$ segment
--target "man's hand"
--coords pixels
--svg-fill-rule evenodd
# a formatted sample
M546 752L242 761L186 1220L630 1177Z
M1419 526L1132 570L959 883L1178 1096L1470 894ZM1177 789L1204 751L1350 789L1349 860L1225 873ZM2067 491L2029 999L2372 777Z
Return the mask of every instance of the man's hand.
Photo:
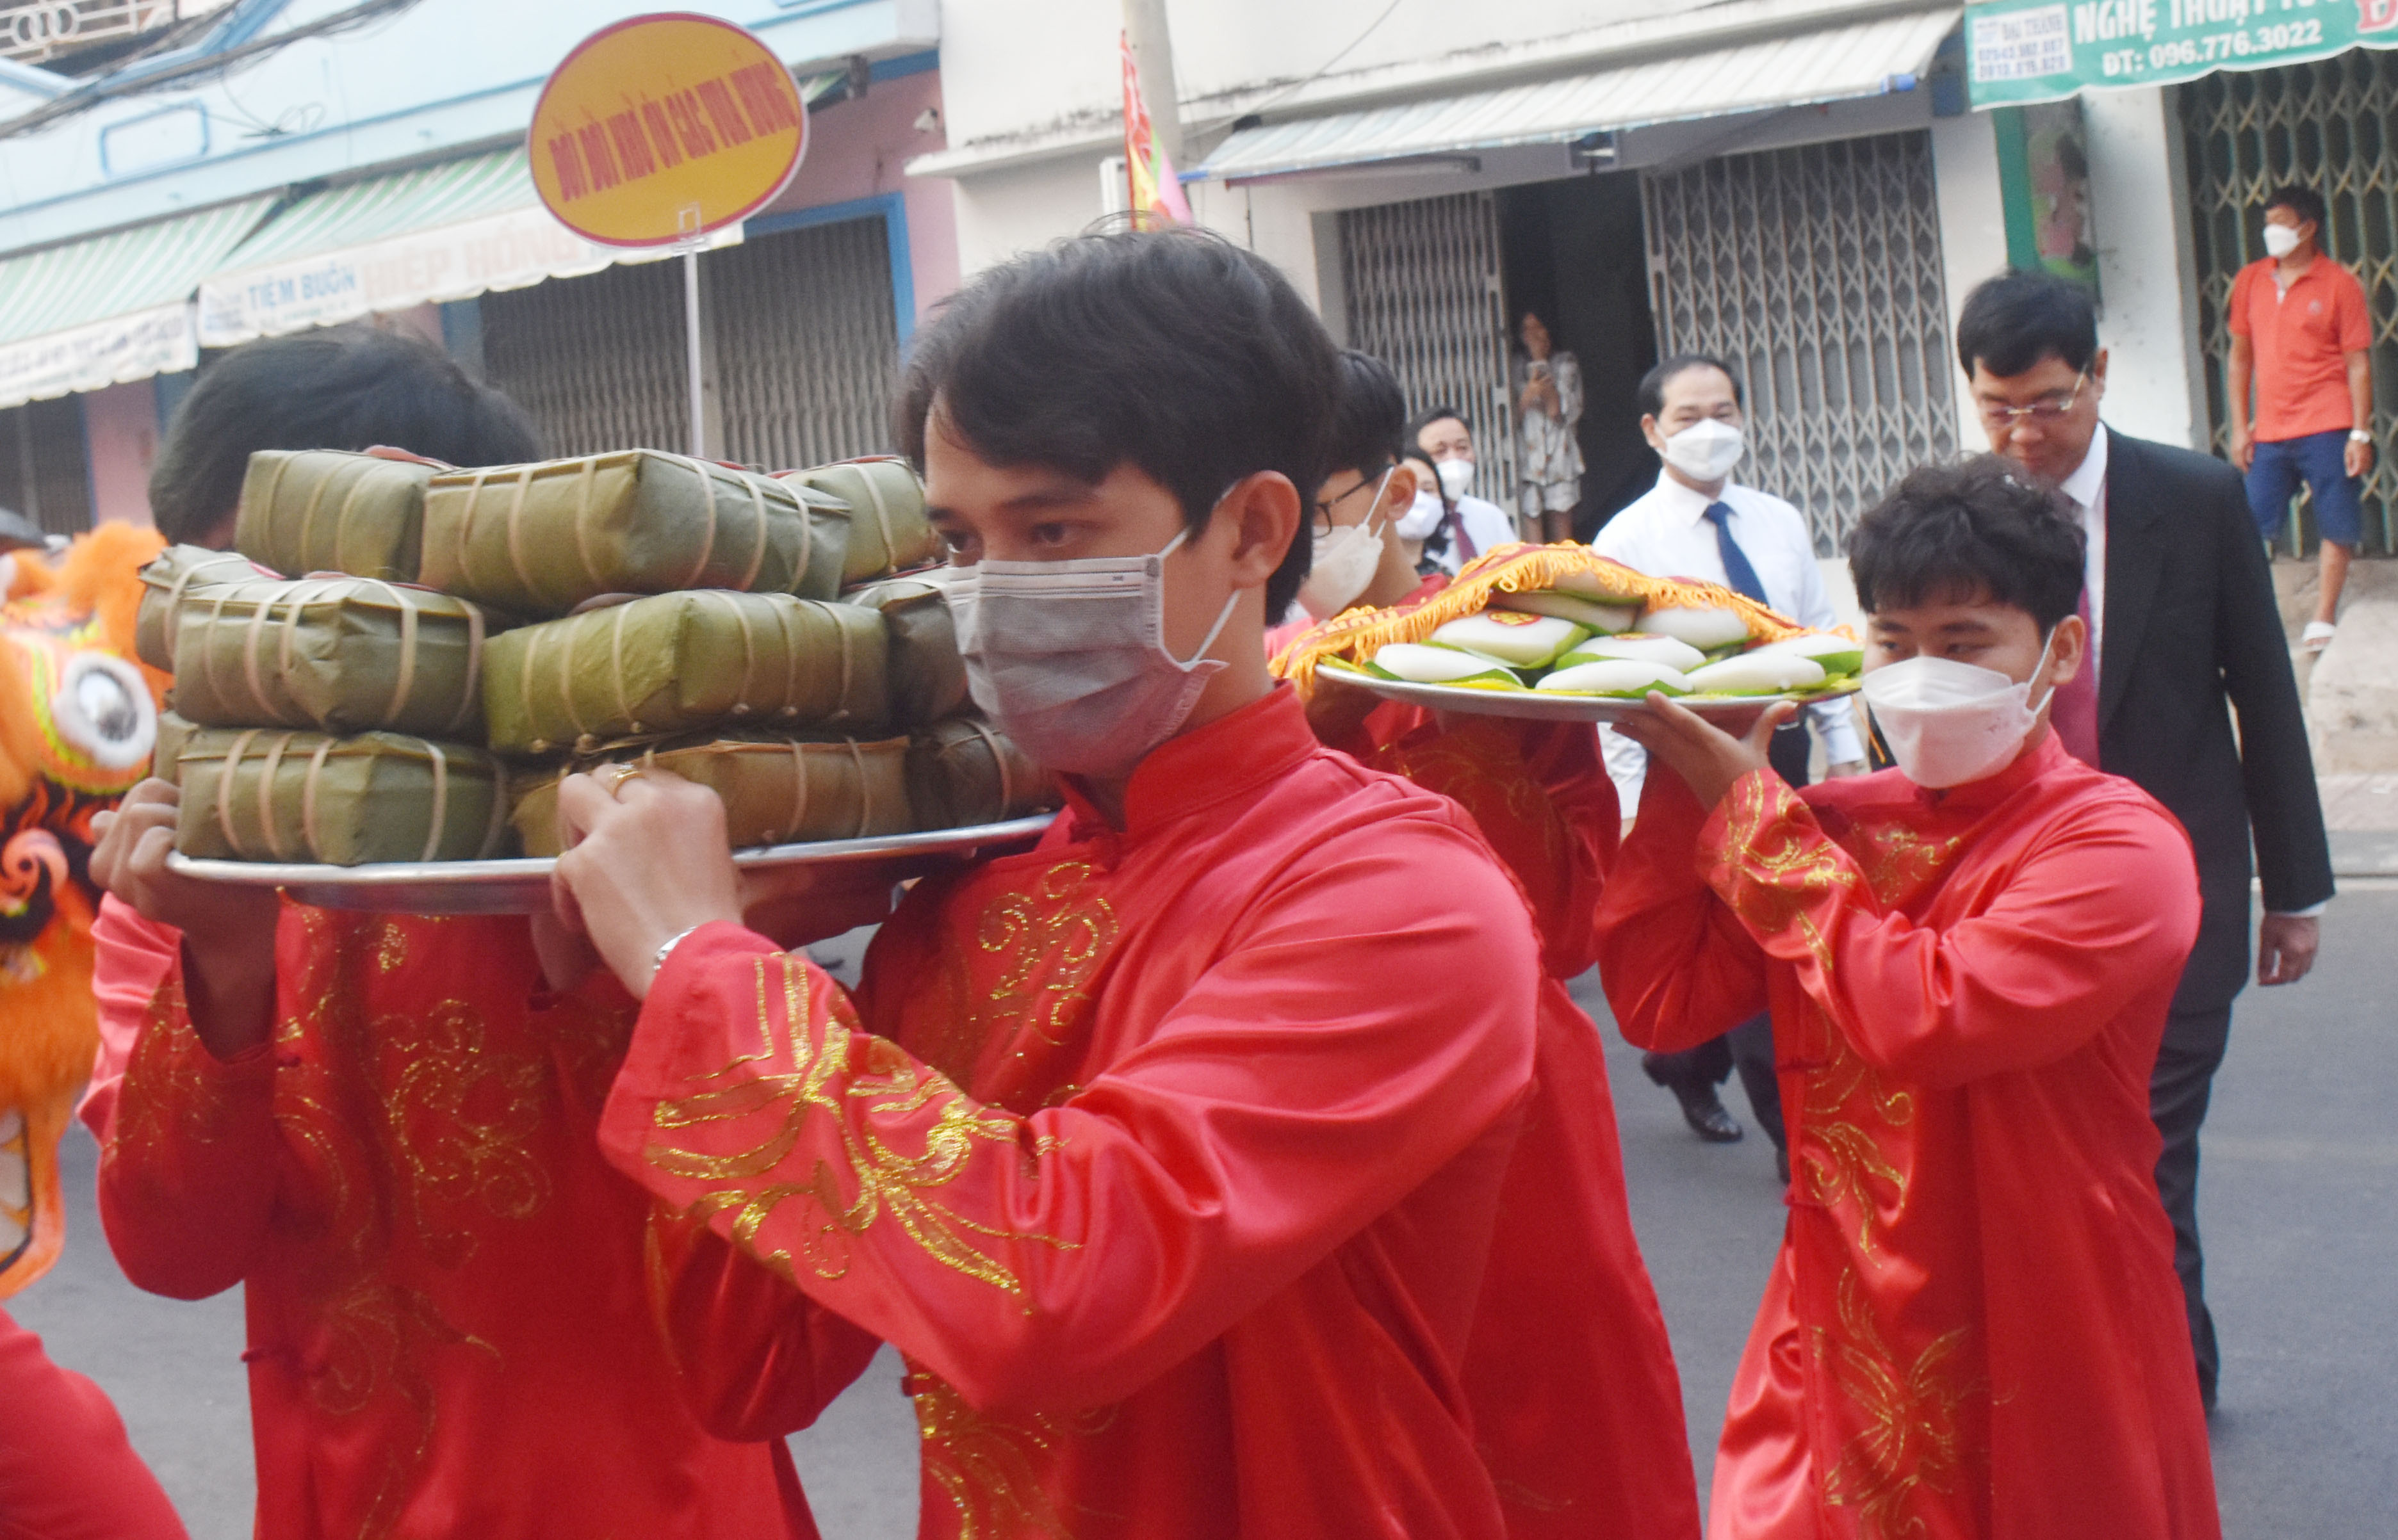
M1337 747L1349 743L1382 700L1373 692L1319 671L1304 709L1307 720L1321 743Z
M2368 442L2351 439L2345 444L2343 460L2345 475L2351 478L2362 478L2371 472L2375 457L2374 446Z
M1745 734L1737 737L1654 690L1648 695L1645 709L1614 721L1615 730L1644 747L1651 757L1672 768L1706 809L1718 805L1739 778L1769 764L1768 745L1775 730L1797 716L1799 707L1790 702L1777 702L1766 706L1745 727ZM1735 718L1733 727L1745 726Z
M2252 433L2243 425L2235 425L2232 430L2230 455L2231 464L2244 475L2252 468L2256 451L2256 442Z
M2267 914L2260 919L2257 944L2257 977L2259 984L2268 986L2294 983L2307 975L2313 964L2320 944L2319 917Z
M170 872L166 864L173 845L181 796L174 783L152 777L135 786L115 810L100 812L93 821L99 838L89 864L91 878L143 917L182 931L185 999L195 1031L214 1056L227 1060L271 1039L275 1007L275 935L280 899L270 890L200 881Z
M563 890L558 917L570 928L581 930L631 994L644 998L656 968L658 949L667 941L705 923L742 920L741 886L731 857L723 804L714 791L663 770L603 767L599 772L567 776L559 788L559 809L570 848L556 862L554 890Z

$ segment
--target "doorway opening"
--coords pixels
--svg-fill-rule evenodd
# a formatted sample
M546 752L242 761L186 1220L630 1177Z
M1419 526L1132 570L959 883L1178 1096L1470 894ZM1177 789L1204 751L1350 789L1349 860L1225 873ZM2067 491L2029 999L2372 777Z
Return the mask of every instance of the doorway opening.
M1659 358L1650 290L1639 177L1628 172L1606 172L1504 189L1497 194L1507 323L1513 352L1522 355L1521 322L1527 313L1538 315L1552 336L1554 350L1575 355L1583 383L1583 408L1574 433L1583 456L1582 497L1573 513L1573 538L1586 542L1610 517L1654 486L1660 462L1640 434L1637 382Z

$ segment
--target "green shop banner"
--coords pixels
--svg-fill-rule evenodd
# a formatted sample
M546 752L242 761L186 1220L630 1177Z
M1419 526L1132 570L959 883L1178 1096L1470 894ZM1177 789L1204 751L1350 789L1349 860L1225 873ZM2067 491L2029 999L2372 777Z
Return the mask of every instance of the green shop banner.
M1965 27L1971 98L1975 108L2051 101L2088 88L2152 86L2189 80L2221 69L2253 69L2320 60L2357 47L2398 48L2398 0L1986 0L1968 5Z

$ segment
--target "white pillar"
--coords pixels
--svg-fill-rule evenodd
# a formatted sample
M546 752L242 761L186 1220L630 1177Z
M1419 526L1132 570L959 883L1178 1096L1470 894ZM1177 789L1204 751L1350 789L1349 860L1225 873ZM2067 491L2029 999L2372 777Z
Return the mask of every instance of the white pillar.
M2115 426L2136 436L2204 449L2211 434L2199 340L2199 290L2190 239L2188 186L2182 133L2163 87L2087 93L2084 98L2102 305L2099 338L2110 354L2106 417Z
M2005 270L2007 248L1993 124L1987 113L1970 113L1957 117L1935 119L1932 127L1936 201L1941 233L1950 343L1953 347L1957 317L1970 290L1984 280ZM1984 450L1988 443L1959 372L1951 377L1958 415L1958 444L1961 450Z

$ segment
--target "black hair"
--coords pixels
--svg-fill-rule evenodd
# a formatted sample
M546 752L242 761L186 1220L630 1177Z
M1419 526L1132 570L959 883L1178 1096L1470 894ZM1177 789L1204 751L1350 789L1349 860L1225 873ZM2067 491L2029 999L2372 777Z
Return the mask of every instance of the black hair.
M1970 380L1977 363L2001 379L2023 374L2052 355L2078 372L2090 368L2098 348L2095 304L2088 289L2077 282L2044 272L2013 270L1982 282L1968 294L1958 322L1957 351L1960 366Z
M1353 349L1341 352L1340 365L1340 380L1327 457L1327 475L1347 469L1372 478L1404 456L1409 447L1403 438L1406 420L1404 392L1387 365L1371 355Z
M2286 208L2297 216L2300 221L2315 223L2320 236L2327 221L2327 208L2324 199L2313 190L2306 185L2292 183L2276 188L2266 200L2264 210L2269 212L2277 208Z
M1911 472L1858 522L1847 544L1859 605L1869 614L1932 602L1966 602L1977 596L2030 612L2044 634L2064 617L2077 612L2084 580L2085 532L2061 494L2034 484L2001 455L1977 455L1953 464L1926 465Z
M198 541L236 510L250 454L261 449L361 449L384 444L465 467L516 463L541 458L540 437L526 413L505 395L477 382L430 342L412 335L362 327L344 327L247 342L209 362L172 416L148 484L149 500L155 526L170 542Z
M1637 402L1644 415L1653 418L1662 415L1664 407L1664 395L1665 386L1680 374L1695 368L1710 368L1719 371L1730 381L1736 404L1745 408L1745 393L1739 375L1729 362L1717 355L1698 353L1679 353L1663 359L1643 375L1637 388Z
M895 438L921 471L930 416L937 405L945 432L993 465L1054 467L1094 485L1125 463L1152 477L1175 497L1192 531L1202 529L1227 489L1256 472L1279 472L1296 486L1304 510L1327 471L1326 449L1340 384L1340 356L1328 334L1292 286L1271 263L1207 231L1176 229L1084 234L984 272L950 299L912 350L894 408ZM1278 618L1292 603L1311 564L1310 520L1301 516L1290 548L1266 587L1266 614Z
M1406 443L1411 446L1418 444L1423 429L1435 422L1446 420L1457 420L1471 435L1475 429L1472 420L1463 412L1453 406L1443 403L1422 411L1405 424L1404 436Z

